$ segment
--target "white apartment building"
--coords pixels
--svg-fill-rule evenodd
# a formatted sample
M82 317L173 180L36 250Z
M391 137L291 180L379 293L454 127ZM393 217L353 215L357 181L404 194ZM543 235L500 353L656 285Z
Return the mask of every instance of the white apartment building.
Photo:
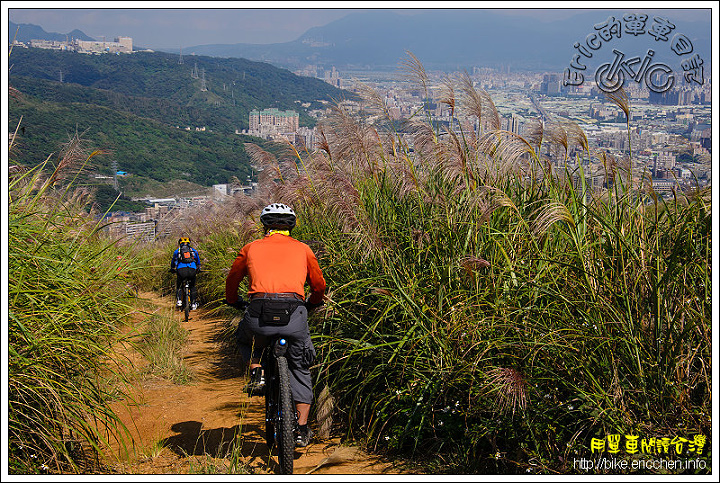
M114 42L98 41L92 41L74 40L73 43L76 47L76 50L80 52L93 53L131 53L133 48L132 45L132 37L117 37Z
M249 133L262 135L286 133L294 133L298 131L299 127L299 114L293 110L281 111L276 108L271 108L260 111L256 110L252 110L249 115Z

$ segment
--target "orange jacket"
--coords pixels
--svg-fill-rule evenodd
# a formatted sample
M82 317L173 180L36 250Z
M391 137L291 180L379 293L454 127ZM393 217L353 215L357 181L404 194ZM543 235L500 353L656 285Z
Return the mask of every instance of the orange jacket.
M257 293L296 293L304 298L305 294L304 286L307 282L311 288L310 303L321 303L324 294L326 283L316 257L308 245L283 234L275 233L249 243L242 248L232 266L226 280L226 301L232 304L238 300L238 286L246 275L249 279L249 295Z

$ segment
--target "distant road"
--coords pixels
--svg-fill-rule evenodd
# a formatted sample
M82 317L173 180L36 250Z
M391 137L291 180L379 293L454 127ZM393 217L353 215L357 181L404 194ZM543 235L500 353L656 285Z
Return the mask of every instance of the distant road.
M539 102L535 96L531 95L530 94L530 98L533 105L537 111L538 111L542 118L543 122L545 122L546 121L548 117L546 111L540 106Z

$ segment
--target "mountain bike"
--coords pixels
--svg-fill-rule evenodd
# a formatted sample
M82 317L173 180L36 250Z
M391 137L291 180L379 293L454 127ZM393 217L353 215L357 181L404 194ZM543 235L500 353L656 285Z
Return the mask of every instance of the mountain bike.
M180 285L180 293L179 293L181 304L179 308L184 311L184 319L187 323L189 319L189 313L192 309L191 290L191 278L196 276L200 271L189 267L183 267L175 270L169 270L173 273L176 273L181 280Z
M287 359L285 355L288 347L287 340L279 336L272 339L270 343L266 348L261 362L265 376L265 439L270 451L276 448L280 474L293 474L295 439L294 435L297 427L297 417L290 382L290 377Z
M265 380L264 392L265 404L265 440L271 455L275 449L281 474L293 474L295 435L297 427L297 416L290 381L290 374L286 354L288 347L288 340L278 335L270 338L268 344L264 349L260 360ZM233 307L244 311L248 303L241 299ZM250 390L249 395L260 395Z

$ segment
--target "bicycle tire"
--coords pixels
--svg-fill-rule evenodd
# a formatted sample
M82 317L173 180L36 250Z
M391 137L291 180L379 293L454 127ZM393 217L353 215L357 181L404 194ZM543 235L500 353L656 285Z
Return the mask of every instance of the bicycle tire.
M278 393L277 409L278 413L278 428L276 428L276 437L278 460L281 474L293 474L293 469L295 440L294 436L295 422L295 412L290 383L288 364L286 357L278 357L276 367L277 371Z
M190 307L189 294L189 288L187 284L187 283L184 284L183 293L183 298L184 312L185 322L188 322L189 318Z

